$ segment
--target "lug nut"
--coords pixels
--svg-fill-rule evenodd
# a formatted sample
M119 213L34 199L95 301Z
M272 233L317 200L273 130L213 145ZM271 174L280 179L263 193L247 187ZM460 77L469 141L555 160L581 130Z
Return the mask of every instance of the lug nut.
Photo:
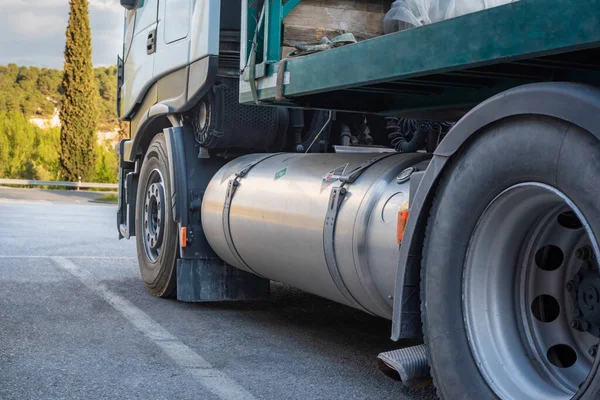
M570 326L575 329L579 329L580 327L580 321L578 319L574 319L570 321Z
M566 290L570 292L573 291L574 287L574 283L571 279L571 281L568 281L565 286Z
M590 325L588 321L584 319L583 320L579 320L580 322L580 330L586 332L590 329Z
M576 251L576 257L581 260L587 260L591 258L593 254L592 249L588 246L583 246L585 247L578 248Z
M597 349L598 351L597 345L590 347L588 354L589 353L590 356L595 358L597 354Z

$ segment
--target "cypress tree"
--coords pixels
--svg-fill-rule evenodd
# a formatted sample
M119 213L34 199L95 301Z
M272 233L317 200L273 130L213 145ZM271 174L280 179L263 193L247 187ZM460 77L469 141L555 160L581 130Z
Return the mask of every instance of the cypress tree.
M91 33L88 6L88 0L70 0L70 13L66 36L66 45L64 55L65 60L62 84L64 92L61 107L60 117L61 123L61 167L64 178L70 181L77 181L80 176L82 180L89 180L94 172L97 122L98 118L97 101L97 90L95 86L92 59Z

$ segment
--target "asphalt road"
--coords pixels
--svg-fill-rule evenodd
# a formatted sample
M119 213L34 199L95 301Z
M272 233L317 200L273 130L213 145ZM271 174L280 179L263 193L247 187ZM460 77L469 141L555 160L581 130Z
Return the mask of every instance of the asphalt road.
M273 283L271 300L257 303L189 304L154 298L146 292L139 276L134 241L118 241L115 228L115 206L90 203L88 194L0 188L0 399L227 399L434 399L431 386L413 393L375 369L375 355L398 346L389 341L390 323L283 285Z

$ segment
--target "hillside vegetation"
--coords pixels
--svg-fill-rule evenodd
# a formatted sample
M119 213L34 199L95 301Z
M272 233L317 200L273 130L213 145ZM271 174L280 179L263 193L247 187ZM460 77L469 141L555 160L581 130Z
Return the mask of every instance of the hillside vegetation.
M30 123L27 117L21 111L0 111L0 178L50 180L63 180L60 167L60 128L55 128L42 129ZM95 182L116 183L118 175L118 157L110 143L95 146L96 157L93 174L91 180Z
M6 66L0 66L0 111L20 113L28 117L50 118L58 107L63 95L61 84L63 75L61 70L33 67L26 67L10 64ZM99 113L99 129L111 130L118 127L118 122L115 114L116 92L116 67L99 67L94 69L95 82L99 95L98 109Z
M62 82L63 74L61 70L33 67L24 67L11 64L0 67L0 178L55 180L66 179L61 175L60 160L60 128L42 129L30 123L30 118L51 118L55 111L60 105L63 95ZM118 121L115 114L116 90L116 67L102 67L94 69L94 77L98 92L99 130L112 130L118 127ZM96 146L94 169L91 180L97 182L117 182L118 158L111 143L104 143Z

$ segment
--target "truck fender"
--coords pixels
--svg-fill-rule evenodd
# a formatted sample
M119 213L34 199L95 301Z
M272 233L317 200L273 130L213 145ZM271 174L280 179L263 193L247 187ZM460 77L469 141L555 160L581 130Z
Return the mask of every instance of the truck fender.
M420 313L420 280L421 258L425 227L436 184L447 163L458 150L484 127L502 119L520 115L537 115L551 117L569 122L588 131L600 140L600 125L597 120L600 113L600 89L582 84L559 82L546 82L521 86L499 94L485 101L474 108L459 121L438 146L430 163L420 180L417 191L411 201L410 214L405 230L403 242L401 247L395 285L392 330L391 340L422 336Z
M204 158L199 157L200 147L195 140L193 129L189 126L185 125L163 129L167 147L173 209L173 219L178 225L180 233L185 226L187 238L180 238L180 253L181 259L199 259L218 258L208 243L203 232L200 212L205 190L215 173L226 163L228 159L216 157ZM181 243L183 239L187 243Z

